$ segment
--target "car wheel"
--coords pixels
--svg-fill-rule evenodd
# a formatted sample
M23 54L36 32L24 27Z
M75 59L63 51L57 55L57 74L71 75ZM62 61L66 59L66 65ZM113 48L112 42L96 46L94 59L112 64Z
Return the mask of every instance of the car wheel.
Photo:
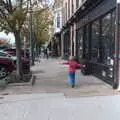
M5 67L0 65L0 78L5 78L7 76L7 72L5 68Z

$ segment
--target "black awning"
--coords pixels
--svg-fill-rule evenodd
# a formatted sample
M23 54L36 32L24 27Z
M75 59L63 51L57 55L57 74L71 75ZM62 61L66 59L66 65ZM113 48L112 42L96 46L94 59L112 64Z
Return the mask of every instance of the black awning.
M81 18L86 14L92 9L93 9L99 4L103 1L105 0L85 0L85 2L83 2L83 4L79 7L74 15L75 22L76 21L80 19L78 18Z

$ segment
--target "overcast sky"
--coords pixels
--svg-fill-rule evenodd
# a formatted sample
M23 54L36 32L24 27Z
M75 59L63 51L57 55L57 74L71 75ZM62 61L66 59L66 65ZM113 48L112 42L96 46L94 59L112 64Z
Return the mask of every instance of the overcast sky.
M13 34L11 33L10 32L7 36L7 34L3 32L0 32L0 38L6 38L11 41L9 42L12 44L16 43L15 42L15 39Z

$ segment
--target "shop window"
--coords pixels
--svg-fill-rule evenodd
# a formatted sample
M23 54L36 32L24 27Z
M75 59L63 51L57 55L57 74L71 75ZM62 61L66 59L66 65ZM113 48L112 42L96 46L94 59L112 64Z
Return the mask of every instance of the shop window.
M114 40L115 37L114 32L115 34L114 30L115 32L115 17L114 12L112 13L107 14L104 18L103 16L102 23L102 36L101 34L102 42L102 62L105 64L109 65L113 65L114 50L114 42L115 38Z
M70 40L69 36L70 38L69 32L68 30L65 34L64 39L64 53L66 57L70 56Z
M84 51L83 55L84 53L84 58L89 58L89 25L88 25L84 27L84 48L83 53Z
M94 61L98 62L100 58L99 50L99 46L100 32L100 23L98 19L96 22L95 20L92 24L92 28L91 41L91 59Z
M115 15L115 11L112 12L112 16L111 29L111 40L110 44L111 42L110 47L110 51L111 59L114 59L115 54L114 56L115 52L115 20L116 16Z
M83 56L83 29L81 29L77 31L77 51L78 59L80 60Z

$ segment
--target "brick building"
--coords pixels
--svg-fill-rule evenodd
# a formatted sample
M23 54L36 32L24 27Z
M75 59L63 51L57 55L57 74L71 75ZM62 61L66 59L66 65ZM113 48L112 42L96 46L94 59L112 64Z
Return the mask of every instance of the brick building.
M86 67L83 71L84 74L92 74L98 77L106 82L110 84L115 88L119 88L120 80L120 59L119 61L120 55L120 35L119 22L120 18L119 14L120 10L120 0L65 0L63 1L62 10L62 28L60 32L61 42L61 53L62 57L68 57L69 55L73 55L77 57L79 62L82 60L86 60Z

